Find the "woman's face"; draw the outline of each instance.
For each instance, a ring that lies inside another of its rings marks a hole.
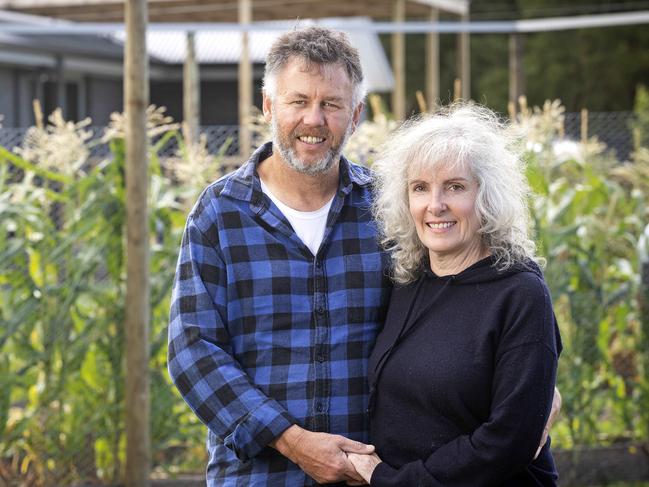
[[[410,175],[408,179],[408,195],[410,212],[415,224],[418,236],[424,246],[428,248],[431,264],[442,259],[460,262],[476,261],[483,256],[484,248],[479,233],[480,223],[475,206],[479,187],[477,182],[467,169],[442,164],[434,170],[426,169]]]

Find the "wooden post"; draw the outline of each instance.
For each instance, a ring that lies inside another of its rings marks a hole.
[[[416,98],[420,113],[424,113],[428,111],[428,109],[426,101],[422,91],[417,89],[416,94]]]
[[[456,101],[462,98],[461,91],[461,81],[459,78],[455,78],[454,81],[453,100]]]
[[[253,81],[252,64],[250,59],[249,38],[250,35],[248,31],[243,31],[242,34],[241,54],[238,67],[239,111],[239,152],[242,157],[248,158],[252,143],[250,120],[250,114],[253,103]],[[238,0],[238,18],[240,25],[249,25],[252,21],[252,4],[251,0]]]
[[[524,81],[524,74],[522,61],[523,47],[523,39],[520,33],[514,33],[509,35],[509,102],[514,106],[514,115],[515,115],[517,103],[520,96],[524,94],[525,90]]]
[[[198,144],[200,127],[200,79],[195,47],[195,34],[188,31],[186,39],[186,54],[183,72],[183,108],[184,114],[183,130],[186,143],[190,145]]]
[[[459,77],[461,81],[461,97],[465,100],[469,100],[471,96],[470,91],[471,81],[470,58],[470,36],[468,32],[460,32],[458,36],[459,64]],[[469,23],[469,16],[468,13],[461,16],[462,23],[463,22]]]
[[[149,346],[148,328],[149,324],[149,242],[147,201],[148,183],[148,143],[146,129],[146,109],[149,103],[148,76],[148,63],[146,47],[147,8],[146,0],[127,0],[125,4],[126,36],[124,63],[124,101],[126,117],[126,213],[127,223],[126,262],[127,269],[125,326],[126,352],[125,392],[126,460],[126,487],[149,487],[150,464],[151,460],[149,426],[149,380],[148,376]]]
[[[427,106],[429,111],[434,111],[439,100],[439,34],[436,32],[430,32],[426,34],[426,96]],[[431,8],[429,18],[430,24],[436,24],[439,19],[439,10],[436,8]]]
[[[588,110],[582,107],[581,112],[581,124],[580,128],[581,136],[581,143],[585,144],[588,140],[588,125],[589,119]]]
[[[395,120],[402,120],[406,117],[405,72],[405,34],[402,32],[394,32],[392,35],[392,65],[395,82],[395,86],[392,95],[392,109]],[[405,0],[395,0],[393,16],[393,22],[397,23],[405,22]]]

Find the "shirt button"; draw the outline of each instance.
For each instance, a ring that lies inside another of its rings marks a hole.
[[[321,307],[318,307],[316,311],[317,311],[317,313],[321,315],[324,314],[324,307],[320,306]]]
[[[321,403],[317,403],[316,406],[316,411],[318,412],[322,412],[323,410],[323,404]]]
[[[325,360],[324,352],[319,352],[316,357],[316,360],[319,362],[324,362]]]
[[[319,269],[323,268],[322,267],[322,261],[318,260],[317,262],[316,260],[316,267]]]

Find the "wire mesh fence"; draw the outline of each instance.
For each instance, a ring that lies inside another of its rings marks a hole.
[[[26,141],[27,129],[0,129],[0,253],[0,486],[118,485],[124,468],[124,356],[123,305],[125,297],[124,246],[124,147],[122,139],[103,140],[102,127],[67,127],[47,139],[40,151],[13,151]],[[647,385],[642,379],[643,349],[638,342],[639,316],[634,304],[634,261],[622,262],[620,243],[636,237],[630,229],[615,231],[613,224],[624,224],[625,218],[608,220],[609,238],[598,232],[599,202],[612,194],[597,186],[590,194],[573,196],[575,206],[591,199],[592,206],[578,209],[593,218],[574,227],[578,215],[565,212],[570,183],[563,194],[563,214],[552,210],[550,196],[538,197],[549,205],[554,221],[540,223],[539,237],[548,253],[556,251],[547,271],[560,296],[556,304],[560,322],[578,323],[579,327],[562,329],[569,359],[560,380],[566,418],[557,431],[560,446],[609,444],[621,440],[647,440],[646,418],[639,413]],[[236,126],[203,126],[204,146],[191,151],[175,130],[161,131],[151,137],[150,217],[151,221],[151,418],[154,476],[202,472],[205,465],[204,430],[171,385],[166,372],[166,330],[170,291],[180,239],[186,215],[202,187],[239,163]],[[632,152],[631,113],[590,113],[589,132],[608,144],[623,161]],[[577,140],[581,137],[581,114],[566,114],[564,136]],[[639,211],[635,206],[625,209],[630,215]],[[619,266],[609,275],[600,270]],[[594,260],[583,263],[584,254]]]
[[[615,151],[619,160],[627,160],[633,149],[633,136],[629,124],[633,113],[625,111],[618,112],[588,112],[588,137],[595,136],[609,148]],[[206,138],[206,147],[210,154],[221,154],[234,157],[239,153],[238,139],[239,129],[238,125],[214,125],[201,127],[201,132]],[[0,146],[11,149],[21,144],[28,129],[6,127],[0,129]],[[580,140],[582,135],[582,113],[578,112],[565,113],[564,127],[566,137],[572,140]],[[173,157],[178,149],[177,141],[173,138],[160,152],[161,157]],[[96,144],[93,149],[93,157],[105,157],[109,151],[108,144]],[[89,128],[94,134],[95,139],[101,138],[103,127],[94,126]]]
[[[596,137],[610,149],[614,150],[619,160],[623,161],[628,160],[633,148],[633,138],[631,129],[629,125],[632,116],[631,112],[587,112],[587,121],[586,128],[588,137]],[[566,137],[575,140],[580,140],[582,135],[583,119],[582,113],[578,112],[565,113],[564,125]]]

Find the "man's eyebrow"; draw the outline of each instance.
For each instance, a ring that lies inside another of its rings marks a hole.
[[[290,97],[305,98],[304,99],[308,98],[308,95],[305,94],[300,92],[294,91],[287,91],[285,94],[285,96]]]
[[[294,91],[287,91],[284,96],[304,99],[308,99],[309,97],[308,95],[300,92]],[[322,101],[326,101],[340,103],[345,100],[343,97],[335,95],[330,96],[325,96]]]

